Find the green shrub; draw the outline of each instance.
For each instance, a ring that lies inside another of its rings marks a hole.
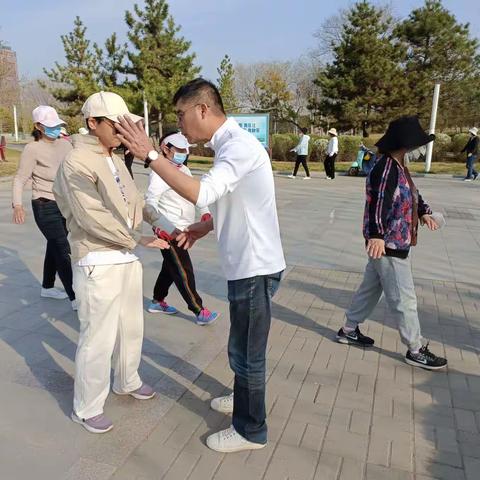
[[[451,152],[452,146],[452,140],[450,136],[446,134],[442,133],[437,133],[433,146],[432,160],[439,161],[445,158],[448,152]]]
[[[295,135],[291,134],[273,134],[271,137],[272,158],[279,161],[293,161],[295,158],[295,153],[289,151],[297,145],[299,137]]]
[[[464,148],[468,141],[470,137],[471,136],[467,133],[459,133],[461,134],[457,134],[453,135],[451,148],[454,153],[460,154],[461,150]]]

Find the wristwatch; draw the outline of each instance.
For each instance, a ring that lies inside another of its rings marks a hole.
[[[144,161],[144,168],[148,168],[149,167],[151,162],[157,160],[159,156],[158,152],[156,150],[153,150],[149,151],[147,156]]]

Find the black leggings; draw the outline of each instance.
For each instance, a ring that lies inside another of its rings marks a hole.
[[[308,178],[310,175],[307,163],[307,155],[297,155],[297,156],[293,173],[293,176],[296,176],[300,165],[301,163],[305,169],[306,175]]]
[[[157,279],[154,289],[154,300],[161,301],[167,296],[170,286],[174,283],[188,306],[189,310],[198,315],[203,308],[202,299],[199,295],[196,289],[193,267],[188,251],[178,246],[176,240],[170,241],[170,249],[165,249],[161,250],[164,259],[161,271]]]
[[[336,161],[337,154],[335,154],[331,156],[326,156],[325,160],[324,161],[324,167],[326,175],[331,178],[335,178],[335,159]]]
[[[57,272],[68,296],[71,300],[75,300],[75,294],[72,287],[72,271],[70,253],[71,253],[67,235],[66,223],[55,201],[47,199],[41,198],[32,200],[32,207],[35,220],[38,227],[47,240],[47,244],[44,263],[42,287],[47,289],[54,287],[56,274]]]

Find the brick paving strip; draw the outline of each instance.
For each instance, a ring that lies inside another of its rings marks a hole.
[[[275,299],[274,314],[268,356],[268,399],[269,445],[261,451],[223,455],[210,451],[203,443],[207,433],[229,425],[229,417],[209,410],[210,396],[222,393],[221,384],[231,386],[232,378],[224,349],[220,353],[159,422],[149,436],[114,474],[113,479],[234,479],[303,480],[418,479],[477,480],[480,461],[480,385],[478,356],[480,313],[480,287],[450,282],[417,280],[417,291],[424,335],[430,339],[433,351],[448,355],[449,372],[430,372],[408,366],[402,361],[405,350],[394,327],[389,323],[383,303],[366,324],[365,333],[376,338],[376,347],[366,350],[337,344],[332,340],[343,321],[344,310],[361,279],[361,274],[294,266]],[[222,383],[211,384],[212,377]]]

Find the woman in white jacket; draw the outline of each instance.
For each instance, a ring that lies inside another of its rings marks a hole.
[[[218,317],[217,312],[212,312],[203,306],[203,302],[196,289],[194,271],[188,251],[177,246],[176,236],[186,228],[195,222],[196,207],[179,195],[164,182],[153,170],[150,174],[148,188],[145,199],[144,217],[152,226],[156,235],[169,242],[171,248],[162,252],[164,259],[161,271],[154,287],[153,298],[148,308],[149,313],[177,314],[177,309],[165,302],[170,287],[174,282],[190,310],[196,315],[196,324],[207,325],[213,323]],[[184,164],[188,157],[190,146],[186,138],[180,133],[173,133],[163,137],[160,142],[160,147],[164,155],[186,175],[192,175],[188,167]],[[206,208],[200,210],[201,220],[206,221],[211,219],[210,211]]]

